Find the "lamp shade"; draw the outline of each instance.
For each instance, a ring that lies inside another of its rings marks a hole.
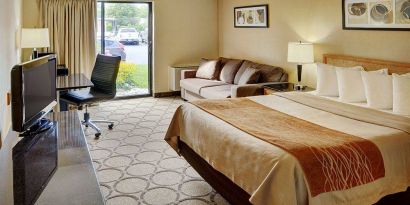
[[[21,44],[22,48],[40,48],[49,47],[50,45],[48,28],[25,29],[24,29],[23,27],[22,31]]]
[[[301,64],[314,63],[314,57],[313,48],[313,44],[311,43],[291,42],[288,45],[288,62]]]

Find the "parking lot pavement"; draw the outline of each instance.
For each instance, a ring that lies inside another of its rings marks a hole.
[[[148,64],[148,46],[146,45],[125,45],[126,59],[127,62],[131,62],[137,64]]]

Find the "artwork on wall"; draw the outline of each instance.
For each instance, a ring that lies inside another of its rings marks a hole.
[[[364,29],[367,30],[406,30],[410,31],[410,0],[343,0],[343,29],[360,30]]]
[[[234,24],[235,28],[268,28],[269,26],[269,16],[268,5],[256,5],[254,6],[235,7],[234,10]]]

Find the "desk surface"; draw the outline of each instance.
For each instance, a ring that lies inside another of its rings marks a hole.
[[[61,205],[103,205],[104,201],[102,196],[90,156],[85,138],[77,111],[71,111],[69,112],[52,113],[47,116],[51,120],[57,121],[59,123],[58,132],[58,166],[57,170],[43,191],[36,203],[36,205],[52,205],[56,204]]]
[[[57,79],[57,90],[62,90],[79,89],[84,88],[93,87],[94,85],[89,78],[87,78],[84,74],[80,73],[82,74],[74,74],[66,76],[58,76]]]

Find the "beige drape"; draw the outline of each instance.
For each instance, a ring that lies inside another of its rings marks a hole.
[[[90,77],[95,60],[96,54],[95,42],[96,23],[96,12],[97,4],[96,0],[37,0],[40,11],[40,18],[39,20],[41,27],[49,28],[50,36],[50,46],[49,51],[57,54],[59,64],[65,64],[70,69],[70,73],[83,73]]]

